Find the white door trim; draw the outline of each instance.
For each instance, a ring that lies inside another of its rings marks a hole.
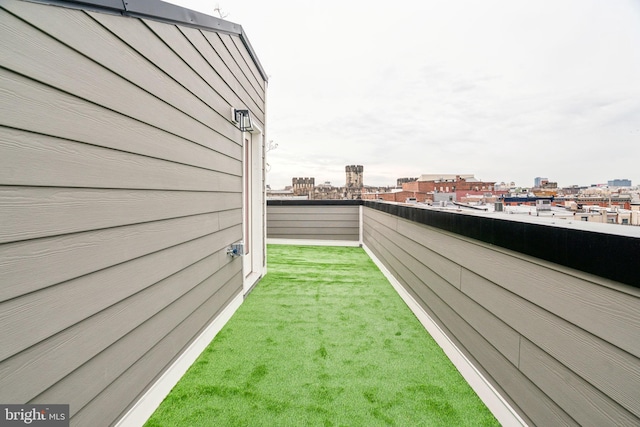
[[[264,275],[265,243],[264,216],[266,212],[264,186],[264,133],[262,128],[254,124],[254,131],[250,133],[244,131],[242,135],[243,149],[243,207],[242,211],[243,225],[243,239],[246,249],[243,258],[243,293],[248,293],[260,277]],[[249,159],[251,163],[247,169],[247,150],[245,146],[247,139],[249,143],[248,147]],[[248,199],[246,192],[248,188],[250,193]],[[247,177],[246,170],[250,171]]]

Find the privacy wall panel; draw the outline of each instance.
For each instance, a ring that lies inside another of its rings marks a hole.
[[[333,240],[359,241],[359,206],[337,206],[318,204],[303,206],[284,206],[267,205],[267,237],[281,239]]]
[[[640,317],[640,296],[635,288],[464,237],[374,209],[364,208],[363,240],[414,298],[440,325],[495,386],[532,425],[637,425],[640,421],[637,391],[640,386],[640,363],[637,352],[637,336]]]
[[[227,256],[226,247],[242,238],[242,134],[231,120],[231,108],[248,108],[257,124],[265,129],[265,81],[240,35],[180,25],[155,17],[136,18],[93,7],[91,11],[65,7],[15,0],[0,2],[0,344],[0,401],[6,403],[70,403],[72,425],[108,425],[118,420],[215,317],[242,292],[242,259]]]

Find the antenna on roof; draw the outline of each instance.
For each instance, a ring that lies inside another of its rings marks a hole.
[[[222,11],[218,3],[216,3],[216,5],[214,9],[214,13],[215,11],[219,16],[221,19],[225,19],[229,14]]]
[[[274,144],[273,140],[269,140],[268,144],[265,145],[265,154],[269,152],[278,148],[278,143],[276,143]],[[266,172],[270,172],[271,168],[271,166],[269,162],[265,162],[266,164]]]

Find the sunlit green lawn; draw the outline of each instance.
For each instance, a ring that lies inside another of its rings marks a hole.
[[[150,426],[452,426],[473,426],[498,425],[496,420],[468,385],[362,249],[358,248],[289,246],[269,245],[268,250],[268,274],[258,285],[228,323],[181,380],[146,424]]]

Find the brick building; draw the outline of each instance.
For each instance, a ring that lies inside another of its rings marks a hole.
[[[428,194],[423,192],[410,191],[406,191],[402,191],[388,192],[370,192],[362,194],[362,199],[367,200],[380,200],[392,202],[405,202],[411,198],[415,198],[417,202],[429,202],[433,200],[432,194]]]
[[[412,191],[428,193],[435,192],[458,192],[473,191],[490,192],[494,191],[495,182],[485,182],[476,180],[473,175],[435,175],[423,175],[416,181],[403,183],[402,186],[403,191]]]
[[[421,175],[418,179],[404,178],[399,178],[397,182],[402,184],[402,190],[398,192],[384,193],[370,193],[363,194],[362,198],[371,200],[375,199],[387,201],[400,202],[404,202],[410,198],[414,198],[419,202],[433,202],[434,198],[434,193],[450,193],[454,199],[459,200],[467,198],[473,199],[478,198],[472,196],[498,197],[507,191],[495,191],[495,182],[487,182],[479,181],[472,175],[446,174],[444,175],[431,174],[427,175]]]

